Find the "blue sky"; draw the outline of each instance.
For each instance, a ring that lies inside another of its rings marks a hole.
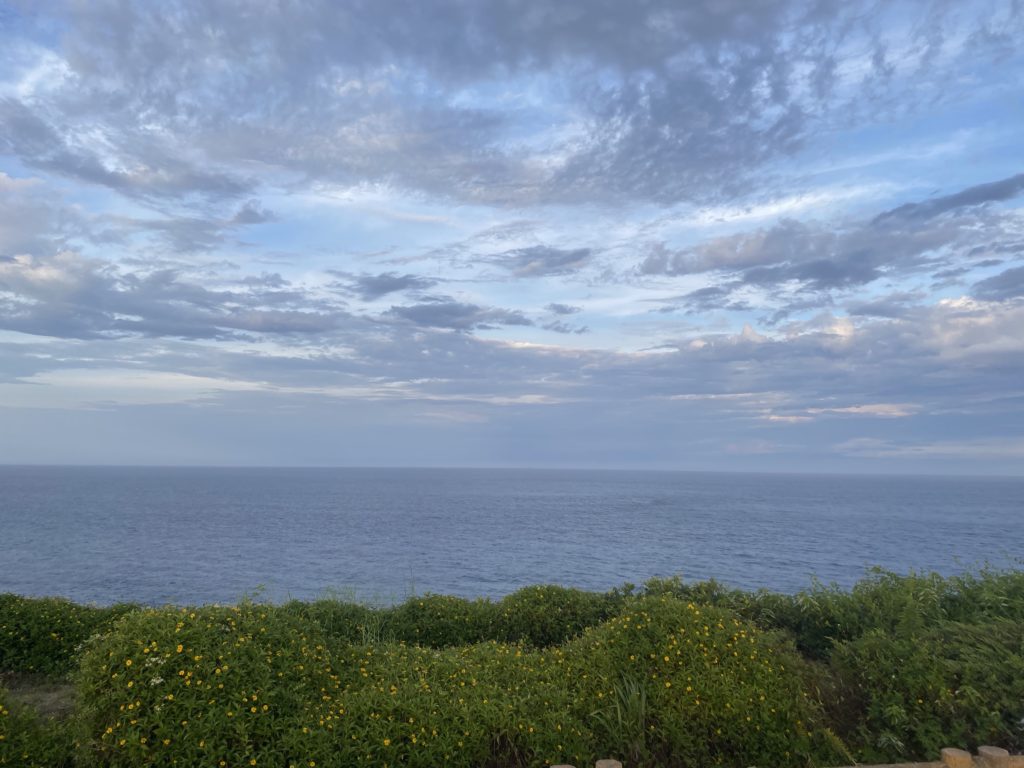
[[[0,4],[0,463],[49,463],[607,467],[663,469],[1021,474],[1024,463],[1024,56],[1024,12],[1013,2],[533,2],[165,2],[95,2]]]

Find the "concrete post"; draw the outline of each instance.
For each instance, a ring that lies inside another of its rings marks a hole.
[[[601,760],[598,760],[595,765],[595,768],[623,768],[622,763],[616,760],[612,759],[605,759]]]

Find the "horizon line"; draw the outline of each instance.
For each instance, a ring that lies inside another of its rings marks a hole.
[[[934,472],[879,471],[809,470],[802,471],[773,469],[753,470],[614,466],[603,465],[537,466],[496,465],[473,466],[461,465],[419,465],[271,464],[217,464],[155,463],[126,464],[108,463],[24,463],[0,462],[0,469],[32,468],[37,469],[177,469],[210,470],[225,469],[250,470],[398,470],[421,471],[496,471],[555,472],[593,472],[748,475],[844,477],[894,477],[988,479],[1024,480],[1024,474],[987,473],[983,472],[950,473],[938,470]]]

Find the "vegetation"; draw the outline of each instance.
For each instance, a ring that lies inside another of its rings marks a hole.
[[[0,695],[0,765],[79,766],[209,765],[214,766],[537,766],[556,763],[591,764],[597,757],[617,757],[629,766],[746,765],[822,765],[934,758],[941,747],[990,743],[1024,751],[1024,572],[985,570],[955,577],[874,571],[849,592],[818,584],[796,595],[732,590],[713,582],[690,584],[667,578],[598,594],[548,585],[526,588],[495,602],[426,594],[383,609],[337,600],[271,605],[248,601],[232,607],[90,608],[63,601],[0,596],[0,672],[73,677],[78,701],[70,718],[36,714],[18,686]]]
[[[128,605],[116,605],[104,608],[79,605],[60,598],[33,599],[11,594],[0,594],[0,671],[30,672],[51,675],[66,675],[74,669],[77,649],[92,635],[104,631],[117,619],[136,607]]]
[[[11,701],[7,692],[0,687],[0,765],[21,768],[70,768],[73,764],[73,743],[69,728],[64,724],[41,716],[27,707]]]

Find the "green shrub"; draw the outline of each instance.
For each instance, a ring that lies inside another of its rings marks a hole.
[[[976,625],[948,622],[922,633],[906,631],[887,634],[877,630],[835,648],[833,664],[849,698],[855,705],[856,716],[843,724],[864,761],[933,759],[943,746],[960,745],[969,749],[985,743],[997,744],[1016,752],[1024,749],[1024,622],[1003,619]]]
[[[663,766],[766,763],[805,764],[815,754],[816,709],[801,693],[799,677],[787,669],[789,650],[728,612],[664,598],[649,598],[563,647],[538,648],[493,642],[438,649],[401,643],[329,646],[318,628],[289,609],[247,604],[234,608],[138,610],[89,643],[78,678],[83,765],[124,766],[167,764],[286,765],[346,768],[361,765],[537,766],[561,763],[585,764],[612,753],[628,758],[632,765]]]
[[[291,611],[267,606],[244,605],[237,608],[168,609],[137,611],[88,645],[77,680],[81,702],[82,765],[127,766],[165,764],[254,765],[338,766],[401,764],[421,766],[541,765],[582,756],[587,732],[569,717],[570,689],[560,651],[531,652],[520,647],[490,643],[442,650],[391,643],[378,646],[339,646],[333,657],[324,639]]]
[[[339,737],[331,766],[398,764],[426,768],[441,765],[468,768],[483,766],[539,766],[569,762],[580,764],[593,760],[587,726],[572,715],[573,688],[561,650],[530,651],[522,647],[492,642],[442,650],[396,644],[374,647],[349,648],[340,667],[349,671],[342,696],[349,718]]]
[[[338,600],[188,609],[85,608],[63,601],[0,597],[0,660],[10,669],[56,674],[78,662],[78,765],[89,766],[205,765],[334,766],[387,765],[511,768],[560,763],[583,765],[614,755],[633,768],[647,766],[848,764],[860,760],[932,759],[941,746],[992,743],[1024,751],[1024,573],[986,571],[959,577],[874,572],[849,592],[817,584],[797,595],[736,591],[715,582],[650,581],[637,595],[630,587],[602,594],[551,586],[525,588],[497,602],[427,595],[384,610]],[[69,747],[68,729],[18,712],[16,733],[40,755],[52,748],[55,762]],[[91,636],[80,656],[74,647]],[[14,738],[6,735],[9,762]]]
[[[777,765],[806,764],[817,758],[834,762],[838,757],[820,723],[821,711],[801,689],[800,679],[793,668],[800,663],[790,648],[727,610],[684,602],[666,594],[637,601],[620,615],[587,632],[567,648],[580,683],[579,704],[590,717],[598,752],[640,765],[663,766],[772,764]]]
[[[833,586],[816,585],[792,596],[762,591],[754,594],[752,602],[739,610],[761,625],[785,629],[792,633],[800,650],[812,658],[827,659],[836,643],[851,641],[870,633],[916,636],[947,621],[978,623],[1001,619],[1024,621],[1024,572],[983,569],[977,573],[946,577],[933,573],[911,573],[903,575],[875,568],[848,592]]]
[[[73,740],[67,725],[59,721],[40,717],[26,708],[11,703],[5,691],[0,688],[0,765],[21,768],[70,768],[73,764]]]
[[[233,608],[149,609],[131,613],[87,645],[76,680],[81,705],[78,717],[82,735],[81,765],[112,768],[161,764],[196,765],[307,765],[321,754],[344,710],[337,701],[340,682],[331,665],[325,641],[316,626],[274,607],[245,604]]]
[[[491,627],[495,613],[495,606],[489,601],[480,599],[471,601],[458,597],[428,594],[420,597],[414,597],[395,607],[383,612],[382,630],[393,639],[413,644],[437,648],[474,644],[493,638]]]
[[[130,605],[117,605],[105,608],[79,605],[67,600],[58,598],[27,598],[11,594],[0,594],[0,670],[11,672],[35,672],[53,676],[67,675],[75,666],[76,649],[90,636],[107,628],[118,618],[136,608]]]
[[[947,577],[934,573],[909,572],[906,576],[875,567],[849,591],[816,582],[809,588],[792,595],[761,590],[754,592],[730,589],[715,581],[685,583],[677,577],[649,580],[642,591],[648,595],[669,595],[700,605],[711,605],[730,609],[764,629],[785,631],[791,634],[799,650],[811,659],[828,660],[835,644],[856,639],[871,632],[910,634],[920,633],[949,620],[970,623],[1001,619],[1024,621],[1024,572],[983,568],[979,572]]]
[[[323,599],[311,602],[291,601],[281,606],[280,610],[317,626],[331,644],[351,644],[381,641],[382,613],[362,604],[332,599]]]
[[[595,626],[613,616],[625,604],[621,592],[596,593],[553,585],[541,585],[523,588],[507,596],[497,603],[490,639],[511,643],[522,642],[537,648],[559,645],[581,634],[586,628]]]

